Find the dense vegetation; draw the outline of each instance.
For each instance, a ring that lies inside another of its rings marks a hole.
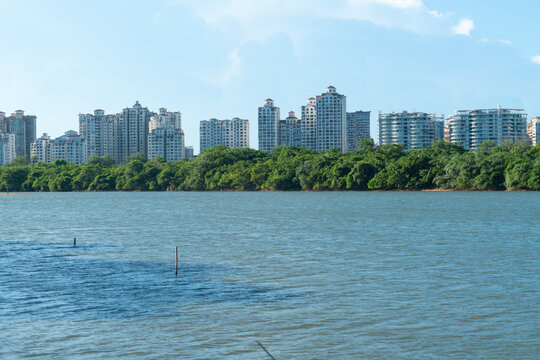
[[[486,141],[479,150],[467,151],[459,146],[443,142],[436,142],[428,149],[405,151],[398,145],[374,147],[372,141],[363,140],[358,151],[344,154],[334,150],[323,153],[296,147],[278,147],[271,154],[251,149],[231,149],[219,146],[203,151],[196,159],[174,162],[165,162],[161,159],[147,161],[140,154],[130,158],[127,164],[115,166],[109,157],[92,157],[86,165],[75,165],[59,160],[52,164],[29,162],[24,158],[19,158],[11,164],[0,168],[0,191],[152,191],[284,190],[416,190],[436,188],[462,190],[540,190],[540,146],[533,147],[522,144],[505,144],[498,146]]]

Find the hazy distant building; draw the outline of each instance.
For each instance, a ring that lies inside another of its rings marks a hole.
[[[306,148],[317,150],[317,103],[315,98],[312,97],[307,100],[307,104],[301,108],[301,145]]]
[[[540,143],[540,117],[533,117],[527,125],[527,134],[529,138],[529,143],[535,146]]]
[[[86,145],[86,158],[89,159],[93,156],[102,156],[107,155],[116,160],[116,148],[117,142],[119,115],[105,115],[104,111],[100,109],[96,109],[93,114],[79,114],[79,132],[81,136],[85,141]]]
[[[184,151],[184,159],[189,160],[187,159],[192,159],[196,156],[194,156],[194,151],[193,146],[185,146]]]
[[[278,136],[278,145],[291,146],[302,146],[301,127],[301,120],[297,118],[294,111],[290,111],[289,116],[285,119],[279,121]]]
[[[15,157],[22,156],[30,157],[30,149],[31,143],[36,139],[36,116],[32,115],[24,115],[24,111],[18,110],[10,116],[6,117],[4,112],[0,112],[0,133],[10,133],[15,135]]]
[[[258,107],[258,128],[259,150],[270,152],[278,145],[278,131],[280,116],[280,108],[274,106],[274,101],[271,99],[266,99],[263,107]]]
[[[317,110],[316,113],[317,151],[326,151],[333,148],[338,148],[343,152],[347,152],[347,124],[346,101],[346,96],[338,93],[335,87],[329,86],[323,94],[317,96],[316,101]]]
[[[119,118],[117,130],[117,138],[116,159],[117,163],[125,163],[128,157],[141,153],[146,156],[148,155],[148,143],[149,125],[150,119],[154,114],[145,107],[143,108],[138,101],[137,101],[133,107],[124,109]]]
[[[15,135],[10,133],[0,133],[0,166],[10,164],[15,157],[16,150],[15,149]]]
[[[219,120],[214,118],[209,120],[204,120],[200,122],[200,151],[219,145],[224,145],[233,148],[245,148],[249,147],[249,124],[248,120],[235,117],[230,120]]]
[[[416,149],[421,149],[429,147],[433,141],[444,139],[444,117],[420,112],[409,113],[405,111],[400,113],[387,113],[385,114],[379,113],[378,118],[379,145],[386,145],[396,144],[403,145],[405,150]]]
[[[528,141],[526,128],[527,124],[527,116],[522,109],[507,109],[499,107],[495,109],[460,110],[448,118],[448,125],[450,142],[462,144],[465,149],[477,149],[481,143],[489,140],[499,145],[505,142],[510,142],[515,143]]]
[[[352,151],[357,150],[361,139],[370,138],[370,111],[357,111],[347,113],[347,151]]]

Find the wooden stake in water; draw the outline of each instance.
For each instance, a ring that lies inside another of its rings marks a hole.
[[[76,246],[76,238],[74,238],[73,245],[75,248]]]
[[[175,275],[179,274],[178,273],[178,248],[176,245],[175,250]]]
[[[258,341],[257,342],[257,343],[265,352],[271,359],[276,360],[264,346]]]

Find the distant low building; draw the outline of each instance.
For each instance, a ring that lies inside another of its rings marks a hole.
[[[194,151],[193,146],[185,146],[184,151],[184,157],[187,161],[188,159],[192,159],[196,156],[194,156]]]

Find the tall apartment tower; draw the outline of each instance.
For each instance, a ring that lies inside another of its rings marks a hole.
[[[30,157],[30,148],[31,144],[36,138],[36,116],[32,115],[24,115],[24,111],[18,110],[10,116],[6,117],[4,112],[0,112],[0,132],[5,133],[10,133],[15,135],[15,157],[22,156]]]
[[[280,116],[280,111],[279,107],[275,107],[273,99],[267,98],[264,103],[264,106],[258,108],[258,128],[259,150],[270,152],[278,145],[278,131]]]
[[[329,86],[323,94],[317,96],[316,101],[317,110],[316,115],[317,141],[317,151],[323,152],[333,148],[338,148],[343,152],[347,152],[347,124],[346,101],[346,96],[338,93],[335,87]]]
[[[204,120],[200,122],[200,151],[219,145],[224,145],[233,148],[245,148],[249,147],[249,122],[248,120],[235,117],[230,120],[220,120],[213,118],[209,120]]]
[[[79,133],[86,143],[86,158],[89,159],[93,156],[100,156],[109,155],[112,159],[116,159],[116,151],[117,129],[119,117],[118,115],[106,115],[102,109],[96,109],[93,114],[79,114]]]
[[[137,101],[133,107],[124,109],[119,119],[117,131],[117,152],[116,157],[117,163],[125,163],[128,157],[140,153],[147,156],[148,152],[148,138],[150,117],[155,114],[151,112],[145,107],[143,108],[138,101]]]
[[[0,133],[0,166],[8,164],[12,162],[15,157],[15,135],[10,133]]]
[[[451,143],[457,143],[462,144],[465,149],[478,149],[481,143],[490,140],[499,145],[504,142],[527,142],[527,116],[522,109],[506,109],[499,106],[495,109],[461,110],[450,116],[448,120],[448,129]]]
[[[370,111],[358,111],[354,112],[347,113],[347,151],[354,151],[358,149],[359,143],[361,139],[366,138],[370,138]]]
[[[181,127],[181,112],[168,112],[166,108],[160,108],[158,113],[150,117],[148,144],[148,159],[151,160],[158,157],[162,157],[167,161],[176,161],[184,159],[184,133]]]
[[[317,103],[315,98],[312,97],[307,100],[307,104],[304,106],[302,106],[301,117],[301,144],[302,146],[313,150],[317,150],[317,117],[316,119],[317,111]]]
[[[529,143],[535,146],[540,143],[540,117],[533,117],[527,125],[527,134],[529,138]]]
[[[420,112],[409,113],[405,111],[401,113],[389,113],[385,114],[379,113],[378,120],[379,144],[384,145],[398,144],[404,146],[405,150],[428,148],[434,140],[442,140],[444,137],[444,117]]]
[[[289,116],[285,119],[279,121],[278,138],[278,145],[291,146],[302,146],[301,127],[301,120],[297,118],[294,111],[290,111]]]

